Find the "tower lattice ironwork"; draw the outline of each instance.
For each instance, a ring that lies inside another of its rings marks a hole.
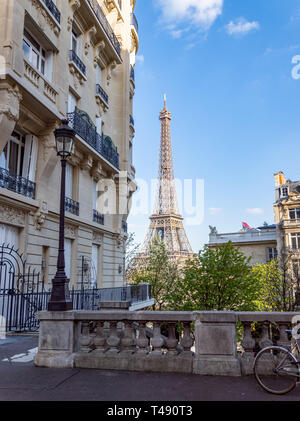
[[[166,105],[166,95],[164,95],[164,107],[159,116],[161,124],[160,156],[159,159],[159,169],[156,200],[155,205],[154,212],[150,217],[150,224],[143,244],[140,251],[140,255],[144,255],[148,253],[149,248],[152,241],[157,235],[165,242],[168,254],[172,258],[179,260],[190,258],[193,252],[187,237],[183,224],[183,218],[180,214],[178,207],[174,174],[170,126],[172,117]]]

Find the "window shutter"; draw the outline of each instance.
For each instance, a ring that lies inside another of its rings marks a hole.
[[[46,53],[45,70],[45,74],[46,78],[50,81],[52,81],[53,71],[53,58],[54,60],[53,52],[51,51],[47,51]]]
[[[70,280],[71,270],[71,258],[72,244],[72,240],[70,239],[66,239],[64,240],[65,256],[65,271],[66,275]]]
[[[96,117],[96,127],[97,133],[101,135],[102,133],[102,118],[100,117]]]
[[[65,194],[68,198],[72,199],[73,195],[73,167],[68,163],[67,162],[66,169],[66,177]]]
[[[26,135],[25,138],[25,144],[24,157],[22,173],[22,177],[34,182],[35,180],[36,168],[37,164],[38,144],[38,140],[36,136],[32,135]]]

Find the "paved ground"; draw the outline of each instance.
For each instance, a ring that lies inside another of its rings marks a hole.
[[[25,336],[11,336],[4,340],[0,340],[0,401],[118,401],[147,401],[156,402],[167,401],[172,402],[201,401],[237,401],[241,402],[254,401],[300,401],[300,387],[282,397],[271,395],[263,391],[256,383],[255,378],[214,377],[183,374],[164,374],[142,373],[76,369],[51,369],[35,367],[33,363],[33,356],[36,351],[37,343],[37,337]]]

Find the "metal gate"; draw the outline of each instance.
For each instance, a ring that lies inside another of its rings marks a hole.
[[[40,279],[40,274],[28,267],[26,272],[26,263],[21,254],[13,246],[2,244],[0,247],[0,329],[7,331],[32,331],[38,329],[39,323],[34,314],[45,307],[50,293],[44,289],[44,284]]]

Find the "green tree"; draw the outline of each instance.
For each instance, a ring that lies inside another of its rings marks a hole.
[[[167,252],[165,243],[157,236],[151,243],[147,257],[138,257],[135,261],[133,266],[130,271],[130,275],[128,278],[129,282],[136,284],[145,283],[149,283],[151,287],[152,298],[156,299],[152,309],[158,311],[165,310],[169,310],[168,298],[175,286],[179,273],[177,264],[170,259]]]
[[[285,254],[278,258],[274,259],[265,264],[260,264],[253,266],[252,270],[260,287],[260,293],[257,302],[259,311],[293,311],[295,304],[295,292],[299,284],[299,273],[293,270],[293,264],[292,255]]]
[[[196,257],[188,261],[184,270],[183,277],[179,278],[176,284],[176,290],[171,292],[168,298],[173,310],[193,311],[196,310],[210,310],[223,311],[227,310],[238,311],[252,311],[256,309],[255,302],[257,298],[259,288],[256,278],[253,274],[250,265],[250,259],[248,258],[229,242],[213,249],[206,246],[200,251]]]

